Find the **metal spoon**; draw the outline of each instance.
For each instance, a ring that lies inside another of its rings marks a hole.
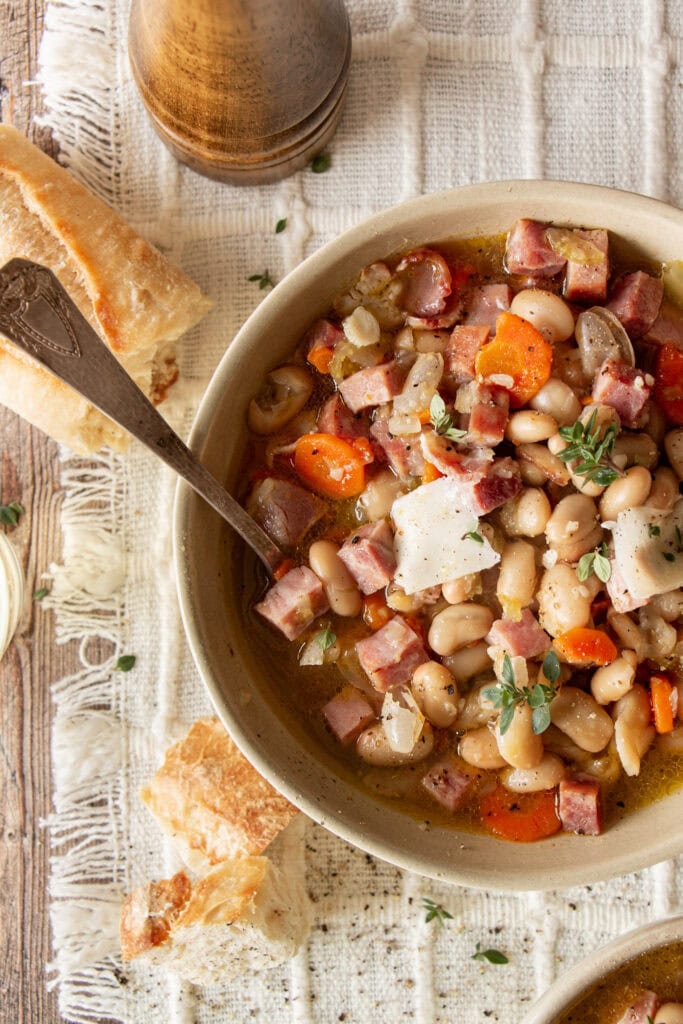
[[[212,476],[168,425],[86,320],[53,273],[39,264],[22,259],[13,259],[0,270],[0,330],[8,338],[144,444],[185,480],[244,540],[257,553],[271,576],[284,557],[281,551],[238,503]]]

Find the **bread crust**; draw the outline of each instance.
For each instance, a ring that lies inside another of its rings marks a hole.
[[[218,719],[214,717],[195,722],[184,739],[169,748],[164,761],[149,785],[141,789],[140,796],[165,831],[171,835],[187,865],[201,874],[228,858],[260,854],[299,811],[265,781],[241,754]]]
[[[92,326],[147,395],[159,401],[177,375],[172,343],[206,314],[211,304],[196,284],[128,226],[111,209],[15,129],[0,124],[0,266],[16,256],[42,263],[54,272]],[[106,445],[120,451],[126,445],[128,435],[64,384],[49,374],[0,334],[0,401],[61,442],[84,454]]]
[[[169,880],[148,883],[138,888],[127,896],[121,908],[120,925],[120,938],[122,958],[125,962],[158,947],[167,942],[172,925],[190,898],[192,889],[190,880],[184,872],[180,871]]]

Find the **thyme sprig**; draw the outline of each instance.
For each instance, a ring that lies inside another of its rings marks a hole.
[[[560,675],[560,665],[556,653],[550,650],[543,661],[543,674],[550,684],[537,683],[532,687],[518,687],[515,678],[513,666],[509,655],[505,654],[502,666],[502,679],[495,685],[485,689],[482,695],[492,702],[495,708],[501,709],[499,724],[500,735],[504,735],[512,723],[516,706],[526,702],[532,710],[532,731],[537,735],[544,733],[551,723],[550,706],[557,693],[555,684]]]
[[[437,392],[431,400],[429,410],[431,423],[436,433],[449,439],[457,442],[463,439],[467,432],[454,427],[451,415],[446,412],[446,406],[444,401]]]
[[[436,903],[430,897],[423,897],[422,903],[426,912],[425,921],[429,924],[432,920],[436,920],[440,926],[444,925],[445,920],[449,919],[453,919],[453,915],[441,905]]]
[[[600,426],[596,426],[597,410],[595,410],[586,424],[578,419],[573,425],[559,428],[559,433],[563,440],[567,442],[567,447],[557,455],[565,463],[575,462],[573,469],[575,475],[582,476],[600,486],[607,486],[624,475],[611,460],[610,456],[616,440],[618,429],[616,423],[611,423],[602,435]]]
[[[250,282],[259,282],[259,290],[263,290],[267,288],[273,288],[275,284],[268,270],[266,270],[262,273],[258,273],[251,275],[246,279]]]

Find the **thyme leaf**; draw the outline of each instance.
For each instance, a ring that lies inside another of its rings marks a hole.
[[[267,269],[263,273],[250,275],[247,279],[250,282],[258,282],[260,291],[268,288],[273,288],[275,284]]]
[[[276,234],[282,233],[285,229],[287,225],[287,218],[282,218],[277,221],[275,229]]]
[[[468,538],[475,542],[479,544],[484,544],[483,538],[476,530],[472,530],[465,533],[462,539]]]
[[[337,639],[335,634],[332,630],[329,623],[314,637],[314,641],[321,647],[322,651],[326,651],[333,646]]]
[[[120,671],[126,673],[132,670],[136,662],[136,656],[131,654],[121,655],[118,659],[114,667],[114,671]]]
[[[481,944],[477,941],[476,948],[476,952],[470,958],[482,962],[487,962],[496,965],[504,965],[509,963],[508,957],[498,950],[493,948],[484,950],[481,949]]]
[[[34,591],[33,597],[33,601],[36,602],[42,601],[49,593],[49,589],[45,587],[42,587]]]
[[[313,173],[319,174],[327,172],[331,166],[331,157],[329,153],[323,152],[315,156],[311,162],[311,169]]]
[[[444,925],[445,920],[449,919],[453,919],[453,915],[441,905],[436,903],[430,897],[423,897],[422,903],[426,913],[425,920],[427,924],[436,919],[440,926]]]
[[[16,526],[20,517],[25,511],[24,507],[18,502],[13,502],[6,505],[0,503],[0,523],[7,525]]]
[[[429,409],[431,423],[436,433],[447,438],[457,442],[463,439],[466,435],[466,431],[454,427],[451,415],[446,412],[446,406],[444,401],[437,392],[432,398]]]
[[[598,550],[584,554],[580,559],[576,571],[577,576],[580,581],[585,581],[593,572],[599,580],[605,583],[610,579],[611,573],[611,565],[608,556],[606,544],[603,541]]]

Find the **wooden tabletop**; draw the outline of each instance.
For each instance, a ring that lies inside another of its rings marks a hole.
[[[77,651],[70,645],[59,647],[55,644],[52,616],[31,600],[41,573],[60,556],[59,510],[61,501],[57,444],[0,406],[0,433],[2,440],[2,475],[0,481],[0,503],[18,501],[26,508],[17,528],[4,527],[19,554],[25,571],[27,597],[16,637],[0,664],[0,1020],[4,1024],[51,1024],[60,1021],[55,992],[47,992],[45,970],[51,954],[47,891],[49,859],[48,834],[40,824],[51,812],[50,732],[52,716],[50,684],[77,667]],[[52,156],[56,152],[49,132],[32,124],[40,108],[40,92],[34,81],[45,0],[3,0],[0,4],[0,120],[13,124]]]

